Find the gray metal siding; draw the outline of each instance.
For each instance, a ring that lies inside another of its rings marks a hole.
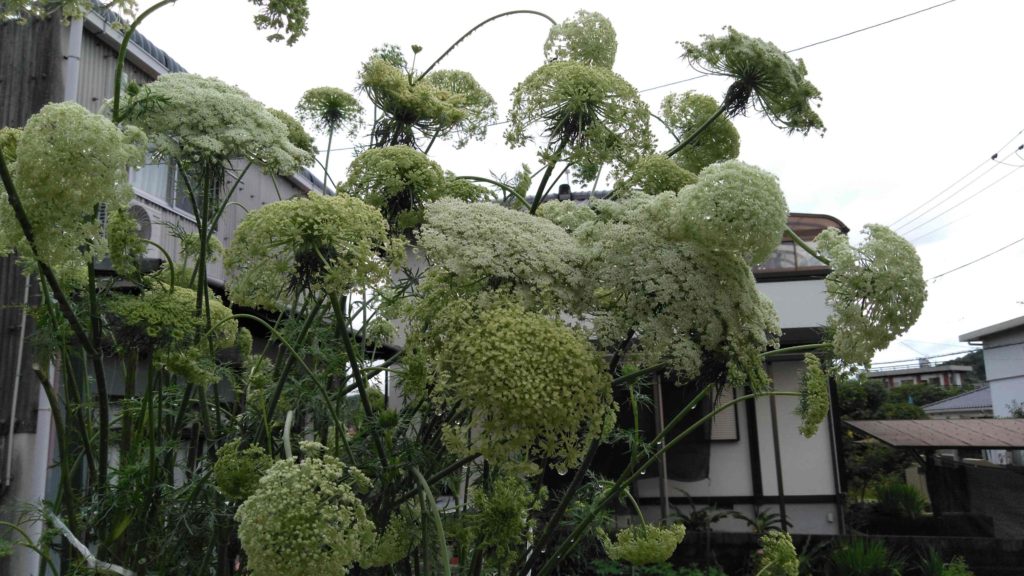
[[[25,288],[25,280],[14,256],[0,258],[0,430],[5,436],[9,428],[10,408],[13,400],[15,375],[18,367],[18,352]],[[26,343],[21,365],[22,371],[15,415],[15,433],[34,432],[36,423],[35,413],[37,408],[38,384],[32,370],[33,362],[44,363],[44,359],[33,359],[31,340],[34,324],[31,314],[27,318]],[[31,303],[38,302],[38,284],[33,282]]]
[[[0,126],[22,127],[29,117],[47,103],[60,100],[63,94],[62,53],[62,40],[64,32],[57,18],[41,21],[36,21],[23,25],[9,22],[0,24]]]
[[[81,62],[79,77],[78,102],[93,112],[99,112],[104,103],[113,96],[114,73],[116,68],[117,51],[91,32],[85,31],[83,35]],[[153,78],[131,63],[126,61],[124,71],[129,81],[133,81],[140,84],[150,82]]]

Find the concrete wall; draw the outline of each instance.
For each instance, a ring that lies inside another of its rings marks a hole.
[[[1010,415],[1010,406],[1013,402],[1024,403],[1024,326],[983,339],[983,353],[987,379],[991,388],[993,413],[997,417],[1005,417]]]

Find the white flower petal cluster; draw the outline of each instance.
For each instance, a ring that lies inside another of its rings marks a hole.
[[[834,229],[825,230],[815,240],[818,250],[829,259],[832,271],[826,279],[828,301],[833,311],[829,319],[829,327],[832,332],[833,352],[839,359],[852,364],[868,364],[876,351],[883,349],[916,322],[923,308],[927,293],[920,260],[912,244],[885,226],[868,224],[864,229],[865,241],[858,247],[851,247],[846,237]]]
[[[326,196],[313,192],[306,197],[268,204],[248,214],[239,226],[223,261],[229,274],[228,288],[232,301],[241,305],[278,309],[291,300],[287,295],[306,290],[337,294],[356,288],[369,287],[386,278],[389,268],[384,256],[390,247],[385,221],[377,210],[356,198],[348,196]]]
[[[55,268],[83,267],[92,256],[103,257],[105,249],[99,222],[94,218],[98,204],[106,204],[110,212],[126,205],[132,196],[127,176],[127,166],[140,164],[143,159],[141,143],[142,135],[137,130],[125,134],[104,117],[91,113],[77,103],[47,104],[29,119],[18,137],[16,132],[8,131],[4,140],[5,158],[17,158],[10,166],[13,182],[32,229],[39,259]],[[31,254],[2,185],[0,185],[0,252],[15,248],[23,255]]]
[[[801,380],[801,394],[797,414],[801,417],[800,433],[807,438],[813,437],[828,414],[830,405],[827,376],[822,367],[819,358],[812,354],[807,353],[804,358],[804,370]]]
[[[233,159],[243,158],[275,174],[292,174],[302,167],[313,163],[313,155],[291,143],[288,126],[245,92],[218,79],[183,73],[164,74],[143,88],[134,96],[125,101],[124,108],[132,111],[128,119],[147,132],[156,151],[160,154],[183,162],[219,165]]]
[[[509,127],[504,136],[510,147],[520,147],[532,140],[537,129],[541,130],[550,148],[539,152],[542,162],[550,162],[552,153],[557,151],[561,159],[573,166],[574,173],[582,181],[594,180],[603,165],[630,166],[643,156],[654,151],[649,124],[650,111],[634,87],[610,69],[571,61],[557,61],[541,66],[515,88],[509,118]]]
[[[618,45],[614,28],[609,20],[599,13],[580,10],[571,18],[552,27],[544,46],[545,61],[566,60],[611,69],[614,64]]]
[[[433,266],[432,273],[447,273],[466,283],[482,284],[492,288],[504,288],[518,294],[523,301],[544,308],[573,306],[578,299],[583,279],[582,270],[583,256],[575,239],[551,221],[491,203],[468,203],[446,198],[427,206],[425,224],[419,235],[419,243]]]
[[[606,553],[611,560],[624,562],[634,565],[643,565],[656,564],[667,561],[671,557],[679,543],[684,539],[686,532],[685,524],[678,523],[664,527],[645,524],[631,526],[619,531],[614,542],[602,531],[598,531],[598,536]]]
[[[284,460],[276,462],[260,480],[258,490],[239,507],[235,517],[239,524],[238,534],[248,558],[248,567],[254,576],[319,576],[347,574],[350,567],[361,559],[365,549],[375,538],[375,526],[353,488],[369,482],[362,473],[330,455],[308,457],[302,461]]]
[[[772,530],[760,537],[762,553],[758,559],[756,574],[766,576],[797,576],[800,572],[800,562],[791,537],[788,533],[776,530]]]
[[[700,173],[695,184],[685,187],[677,194],[662,194],[651,208],[662,232],[668,239],[693,241],[712,250],[726,251],[737,254],[749,263],[762,262],[778,246],[787,223],[788,206],[775,176],[756,167],[734,160],[709,166]]]
[[[437,311],[427,331],[418,338],[437,382],[429,398],[439,411],[456,406],[470,411],[469,419],[460,426],[454,426],[446,438],[464,438],[472,430],[473,438],[469,451],[476,451],[495,464],[517,462],[536,472],[536,466],[527,463],[547,461],[551,467],[562,470],[578,466],[591,441],[604,436],[614,424],[615,408],[612,401],[610,376],[602,370],[600,358],[584,337],[558,320],[526,310],[514,303],[497,303],[483,308],[458,300]],[[449,443],[450,449],[457,451],[467,447]]]
[[[696,377],[707,360],[714,359],[729,364],[731,381],[762,386],[766,381],[759,353],[777,345],[780,330],[777,316],[771,303],[756,290],[754,278],[746,261],[728,252],[714,251],[694,242],[667,240],[653,230],[646,219],[648,200],[631,210],[626,202],[626,212],[617,220],[601,222],[580,231],[586,238],[595,272],[594,289],[599,308],[594,317],[594,327],[604,346],[618,346],[628,333],[635,332],[636,344],[631,348],[632,360],[643,366],[666,362],[684,378]]]
[[[718,118],[710,125],[692,142],[677,153],[673,158],[683,168],[698,175],[704,168],[715,163],[733,159],[738,156],[740,149],[740,136],[732,121],[723,116]],[[681,141],[692,134],[717,112],[719,104],[713,97],[691,91],[680,94],[673,93],[666,96],[661,103],[661,115],[666,125],[676,138]]]

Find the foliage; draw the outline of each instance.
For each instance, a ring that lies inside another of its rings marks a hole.
[[[913,519],[923,515],[927,504],[924,498],[915,487],[895,480],[891,480],[876,487],[875,492],[877,500],[877,510],[881,513],[901,518]]]
[[[834,549],[831,555],[832,564],[836,571],[837,576],[898,576],[904,563],[900,557],[889,553],[884,541],[874,539],[854,538]]]
[[[430,66],[420,73],[393,44],[374,51],[361,69],[358,95],[373,106],[374,127],[335,197],[312,193],[252,210],[233,231],[220,220],[248,169],[286,175],[313,161],[314,145],[302,125],[219,80],[184,74],[168,74],[148,85],[128,85],[109,109],[119,126],[67,104],[46,108],[21,131],[0,130],[0,153],[14,180],[5,179],[4,245],[63,267],[41,277],[41,304],[34,314],[46,332],[36,357],[64,367],[56,421],[60,463],[60,500],[49,504],[96,554],[137,573],[186,574],[434,574],[447,570],[449,543],[472,573],[549,575],[586,565],[603,547],[612,559],[603,569],[619,571],[624,560],[645,574],[700,574],[665,564],[685,534],[685,525],[634,525],[608,537],[615,503],[656,460],[654,452],[696,430],[673,417],[659,439],[642,439],[635,424],[647,399],[640,383],[658,373],[694,390],[696,404],[725,385],[750,386],[753,396],[798,394],[773,389],[764,367],[782,332],[773,306],[757,291],[750,264],[776,247],[786,222],[787,205],[774,175],[734,160],[739,140],[723,115],[754,108],[794,132],[822,128],[809,106],[819,97],[801,67],[769,44],[734,33],[687,48],[694,63],[736,79],[722,104],[691,94],[665,101],[662,119],[681,140],[667,155],[654,155],[648,109],[633,86],[611,70],[617,42],[607,18],[582,11],[552,29],[544,52],[552,59],[516,86],[506,139],[512,147],[535,146],[540,167],[524,165],[516,176],[454,176],[427,156],[438,140],[465,147],[497,119],[495,101],[469,73]],[[848,362],[905,327],[919,301],[895,277],[914,284],[921,274],[906,246],[875,231],[860,250],[822,239],[837,275],[830,294],[842,311],[831,334]],[[182,248],[161,271],[148,275],[136,265],[143,248],[126,213],[126,165],[142,160],[142,142],[184,182],[194,220],[170,232]],[[363,119],[358,99],[337,88],[307,91],[297,111],[311,129],[342,135]],[[305,29],[308,12],[301,0],[256,0],[257,25],[291,41]],[[612,199],[543,203],[564,173],[593,183],[607,170],[619,183]],[[808,356],[801,409],[805,435],[816,430],[828,409],[824,368]],[[231,241],[223,254],[230,305],[255,308],[234,313],[214,291],[207,265],[222,252],[217,236]],[[613,442],[628,449],[629,466],[604,473],[594,462],[600,446]],[[775,534],[766,539],[765,570],[792,565],[792,544]],[[768,510],[747,521],[759,532],[778,524],[778,514]],[[83,265],[108,254],[116,267],[100,277]],[[109,213],[105,239],[94,216],[101,200]],[[687,519],[698,533],[716,517],[706,512]],[[843,293],[843,282],[866,289]],[[323,443],[292,442],[293,435]]]
[[[717,162],[734,159],[738,156],[740,148],[740,136],[732,122],[726,118],[719,118],[707,127],[692,144],[682,149],[673,159],[679,163],[681,167],[695,174],[699,174],[706,167]],[[682,94],[673,93],[664,97],[661,106],[661,116],[666,126],[676,139],[680,140],[693,133],[712,117],[720,106],[713,97],[689,91]]]

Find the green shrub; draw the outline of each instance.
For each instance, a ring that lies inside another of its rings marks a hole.
[[[904,564],[902,558],[890,554],[883,541],[856,538],[842,545],[834,550],[831,555],[832,563],[838,576],[898,576]]]
[[[924,498],[916,488],[907,484],[893,480],[876,487],[876,496],[878,501],[877,508],[878,512],[885,514],[902,518],[918,518],[924,514],[927,504]]]

